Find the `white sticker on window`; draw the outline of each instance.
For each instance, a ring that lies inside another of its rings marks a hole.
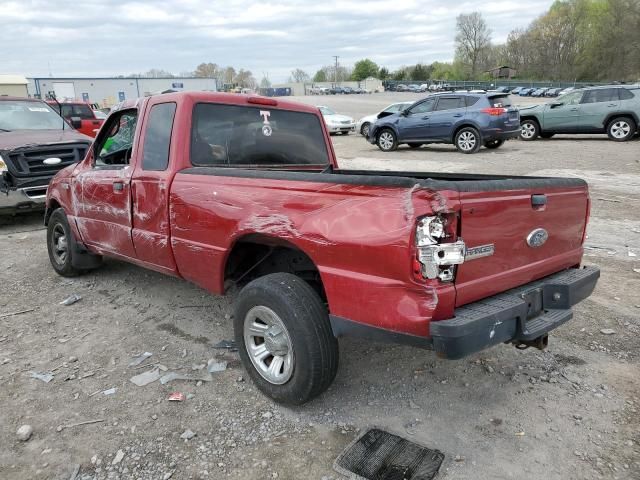
[[[44,107],[28,107],[29,110],[35,112],[49,112],[49,109],[48,109]]]
[[[272,128],[269,121],[270,111],[260,110],[260,114],[263,118],[263,123],[262,132],[264,136],[271,136],[272,134]]]

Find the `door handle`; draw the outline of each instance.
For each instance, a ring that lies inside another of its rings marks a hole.
[[[430,118],[429,116],[423,116],[422,119],[426,120]]]
[[[455,114],[452,116],[458,118],[464,116],[461,114]]]
[[[124,190],[124,183],[119,181],[115,181],[117,182],[113,182],[113,191],[116,192],[120,192]]]
[[[615,107],[618,105],[614,104],[608,104],[607,107]]]
[[[578,111],[578,108],[573,108],[571,109],[569,110],[571,111]]]

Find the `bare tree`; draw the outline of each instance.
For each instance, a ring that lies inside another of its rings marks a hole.
[[[219,78],[222,74],[221,68],[217,64],[213,63],[201,63],[195,68],[194,74],[196,77],[207,78]]]
[[[479,72],[479,67],[484,56],[486,56],[491,44],[491,31],[488,27],[480,12],[473,12],[469,14],[462,14],[457,17],[457,34],[455,38],[456,44],[456,58],[470,67],[471,76],[475,78]]]
[[[297,68],[291,72],[291,77],[292,83],[305,83],[310,81],[310,76],[304,71],[301,69]]]

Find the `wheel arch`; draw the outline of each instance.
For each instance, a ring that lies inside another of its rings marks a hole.
[[[480,140],[481,144],[484,141],[481,129],[478,125],[473,122],[469,121],[465,121],[455,127],[453,131],[452,135],[450,139],[452,144],[455,143],[455,139],[458,133],[463,129],[468,127],[473,128],[477,131],[480,136]]]
[[[235,239],[229,249],[222,266],[222,292],[226,291],[231,285],[244,284],[250,281],[272,273],[291,273],[308,282],[326,303],[326,295],[323,280],[318,265],[306,251],[299,245],[289,240],[262,233],[247,233]]]
[[[638,116],[635,112],[629,111],[624,111],[618,112],[608,114],[605,118],[603,122],[603,128],[606,129],[610,122],[615,118],[622,117],[626,117],[630,118],[634,121],[636,125],[636,129],[638,129],[640,122]]]

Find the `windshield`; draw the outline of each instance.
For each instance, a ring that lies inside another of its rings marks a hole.
[[[17,130],[50,130],[70,128],[58,114],[53,109],[43,102],[23,101],[17,100],[15,101],[0,101],[0,130],[8,131]]]
[[[322,106],[323,107],[319,107],[320,110],[323,115],[333,115],[336,113],[330,109],[330,108]]]

